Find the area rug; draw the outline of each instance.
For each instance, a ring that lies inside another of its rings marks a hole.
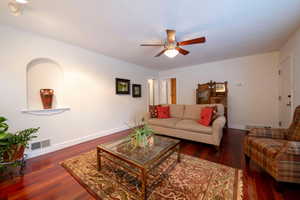
[[[157,185],[154,181],[152,185],[149,189],[147,199],[152,200],[239,200],[246,199],[243,182],[243,175],[242,170],[237,169],[186,155],[182,155],[181,162],[176,164],[176,155],[173,155],[157,167],[157,172],[151,173],[149,180],[157,180],[156,175],[160,174],[160,171],[168,171],[159,176]],[[140,184],[138,180],[133,177],[128,175],[126,171],[118,166],[113,166],[105,160],[101,172],[97,171],[96,151],[91,151],[63,161],[61,164],[83,187],[97,199],[110,200],[131,200],[138,199],[135,192],[125,188],[139,188]],[[122,178],[128,181],[121,181],[122,184],[119,184]],[[170,171],[166,170],[167,167]]]

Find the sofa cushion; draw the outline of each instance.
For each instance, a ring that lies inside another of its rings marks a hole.
[[[212,134],[212,127],[210,127],[204,126],[198,123],[197,121],[193,120],[181,120],[177,123],[176,124],[176,128],[179,129],[190,131],[203,133],[208,134]]]
[[[175,128],[176,123],[180,121],[180,119],[176,118],[171,118],[163,119],[151,118],[153,119],[149,119],[148,122],[150,125],[154,125],[166,127],[171,128]]]
[[[183,116],[184,111],[185,107],[184,105],[174,104],[169,104],[170,110],[170,117],[173,118],[177,118],[181,119]]]

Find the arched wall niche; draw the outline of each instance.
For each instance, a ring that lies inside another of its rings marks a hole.
[[[54,91],[53,106],[52,104],[53,109],[61,107],[63,96],[64,76],[63,71],[60,65],[55,61],[51,59],[47,58],[36,58],[28,63],[26,73],[27,71],[27,110],[43,110],[43,107],[40,95],[40,89],[47,89],[45,88],[53,89]]]

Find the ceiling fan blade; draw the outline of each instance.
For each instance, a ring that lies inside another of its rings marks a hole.
[[[173,43],[175,41],[175,37],[176,31],[174,30],[170,30],[168,29],[166,30],[167,34],[167,39],[169,43]]]
[[[164,46],[164,44],[142,44],[139,46]]]
[[[180,51],[178,52],[184,55],[190,54],[188,53],[190,52],[179,47],[176,47],[176,50]]]
[[[190,40],[179,42],[178,43],[179,46],[191,45],[194,44],[205,43],[206,42],[206,38],[205,37],[202,37],[198,38]]]
[[[163,49],[161,52],[154,56],[157,57],[158,57],[162,55],[167,49]]]

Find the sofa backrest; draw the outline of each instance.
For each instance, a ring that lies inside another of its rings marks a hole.
[[[196,104],[192,105],[185,105],[184,113],[183,115],[183,119],[199,120],[200,118],[200,114],[203,108],[206,107],[210,107],[217,106],[218,115],[224,115],[224,106],[221,104]]]
[[[173,118],[186,119],[199,120],[201,111],[204,107],[210,107],[217,106],[218,110],[218,115],[224,115],[224,106],[221,104],[198,104],[190,105],[172,104],[161,105],[163,106],[169,106],[170,108],[170,117]]]
[[[170,108],[170,117],[173,118],[181,118],[179,119],[183,118],[184,111],[185,107],[184,105],[176,104],[170,104],[168,105]]]

